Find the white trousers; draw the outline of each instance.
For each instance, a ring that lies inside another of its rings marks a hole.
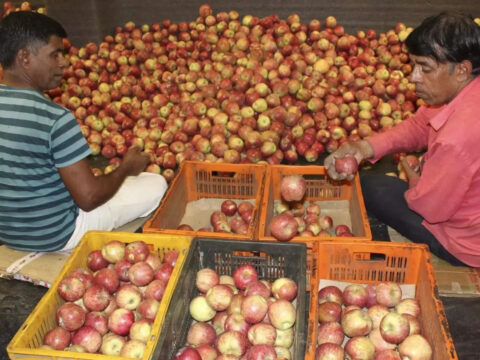
[[[75,229],[70,239],[61,252],[69,252],[78,244],[85,233],[91,230],[110,231],[138,218],[144,217],[148,215],[157,208],[166,191],[168,186],[166,181],[163,176],[156,174],[147,172],[143,172],[136,176],[127,177],[117,192],[112,198],[102,205],[91,211],[86,212],[80,209],[76,220]]]

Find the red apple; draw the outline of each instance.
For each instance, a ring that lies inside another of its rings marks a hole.
[[[288,241],[292,239],[296,235],[298,231],[298,223],[292,215],[286,212],[280,214],[275,216],[270,223],[269,227],[271,235],[280,241]]]
[[[141,359],[143,356],[145,351],[146,345],[146,344],[140,341],[136,340],[130,340],[125,343],[120,352],[120,356],[130,358],[134,358]]]
[[[237,267],[234,271],[233,276],[234,282],[236,287],[241,290],[245,290],[248,285],[258,280],[258,275],[256,269],[252,265],[248,264],[244,264]]]
[[[246,336],[247,336],[248,329],[250,328],[250,324],[245,320],[244,316],[240,313],[232,313],[225,318],[224,325],[224,330],[227,331],[236,331],[240,332]]]
[[[288,176],[284,176],[281,181],[280,186],[280,192],[283,199],[288,202],[293,201],[298,201],[302,200],[305,195],[306,189],[306,181],[302,176],[298,175],[290,175]]]
[[[70,276],[65,276],[60,282],[58,286],[58,292],[63,299],[69,302],[73,302],[83,297],[85,290],[85,285],[81,280],[76,277]]]
[[[321,323],[318,327],[317,334],[317,345],[325,343],[334,343],[340,345],[342,344],[344,339],[344,335],[342,327],[339,322],[332,321],[330,322],[325,322]]]
[[[251,324],[257,323],[263,320],[267,312],[269,306],[266,299],[259,295],[251,295],[245,297],[241,305],[242,314],[247,322]]]
[[[148,298],[141,301],[136,310],[140,315],[147,319],[154,320],[158,311],[160,304],[157,300],[150,298]]]
[[[388,342],[383,338],[379,329],[378,328],[374,328],[370,333],[369,335],[368,335],[373,344],[374,344],[376,352],[382,351],[385,350],[392,350],[396,349],[397,345]]]
[[[106,334],[108,330],[107,323],[108,325],[108,320],[107,316],[100,312],[89,312],[86,314],[84,326],[89,326],[93,328],[99,332],[102,336]]]
[[[189,346],[187,346],[178,350],[178,351],[175,355],[174,360],[203,360],[200,355],[198,351],[194,348]]]
[[[192,324],[189,329],[187,335],[187,344],[192,346],[197,347],[204,344],[211,345],[213,344],[216,338],[216,334],[215,330],[213,326],[207,323],[203,322],[197,322]]]
[[[259,295],[267,299],[271,296],[271,291],[269,287],[262,281],[257,280],[251,283],[245,288],[244,293],[245,296],[254,295]]]
[[[274,347],[272,345],[264,344],[256,344],[249,348],[245,356],[247,360],[264,360],[277,359],[277,354]]]
[[[404,314],[408,314],[413,316],[414,317],[418,317],[420,314],[420,306],[418,301],[414,298],[405,298],[400,301],[396,306],[395,304],[395,310],[397,313]]]
[[[296,283],[292,280],[288,278],[277,278],[272,284],[271,292],[276,299],[283,299],[288,301],[292,301],[297,295],[297,287]]]
[[[248,341],[245,335],[237,331],[226,331],[219,335],[217,339],[216,345],[219,352],[223,355],[233,355],[237,357],[241,357],[246,352],[248,345]]]
[[[102,341],[102,337],[100,333],[92,327],[88,326],[83,326],[75,332],[72,338],[72,345],[81,345],[87,352],[92,353],[97,352],[100,348]]]
[[[119,285],[119,278],[117,273],[114,269],[108,268],[103,268],[96,272],[94,276],[94,283],[105,288],[108,292],[112,293],[116,291]]]
[[[151,253],[149,253],[145,260],[146,263],[153,269],[154,273],[159,269],[162,263],[160,258],[157,254]]]
[[[380,323],[379,328],[381,334],[383,338],[386,341],[390,343],[397,344],[401,343],[409,334],[410,330],[409,320],[401,314],[394,312],[390,312],[384,316]]]
[[[315,351],[315,360],[344,360],[345,358],[345,353],[344,349],[340,345],[332,343],[325,343],[318,345]]]
[[[122,348],[126,342],[125,338],[116,334],[110,332],[106,334],[103,338],[103,340],[100,349],[100,353],[106,355],[116,356],[120,356],[120,353]]]
[[[330,301],[322,301],[318,306],[317,310],[318,316],[318,320],[320,323],[327,322],[335,321],[336,322],[340,321],[342,313],[342,308],[340,304],[336,302]]]
[[[282,330],[288,329],[292,327],[295,323],[296,319],[296,310],[294,306],[288,300],[279,299],[269,305],[268,312],[268,316],[271,323],[275,328]]]
[[[233,216],[237,211],[237,204],[232,200],[226,200],[222,202],[221,206],[221,210],[225,215],[229,216]]]
[[[402,359],[421,360],[430,360],[434,358],[432,356],[433,352],[431,346],[424,336],[419,334],[415,334],[407,337],[398,347],[399,354]]]
[[[215,270],[208,268],[203,268],[198,271],[196,275],[196,283],[195,283],[198,290],[203,293],[207,293],[208,290],[214,286],[219,284],[219,276],[216,272]]]
[[[345,334],[350,337],[365,336],[371,331],[372,327],[372,321],[366,311],[359,309],[354,309],[344,314],[341,320],[341,324]]]
[[[202,360],[213,360],[217,359],[218,355],[218,353],[216,349],[212,346],[210,345],[204,344],[195,348],[199,354]]]
[[[260,344],[264,344],[273,346],[275,343],[277,334],[276,330],[272,325],[264,323],[258,323],[253,325],[248,329],[247,336],[251,344],[256,345]]]
[[[86,289],[85,293],[83,297],[83,303],[89,311],[102,311],[106,308],[110,301],[111,296],[107,290],[103,286],[97,285],[93,285]]]
[[[166,253],[165,254],[163,260],[163,262],[168,264],[173,268],[175,265],[177,261],[178,255],[178,251],[174,250],[170,250]]]
[[[343,303],[347,306],[352,305],[356,305],[360,307],[365,307],[367,300],[367,292],[364,286],[360,284],[351,284],[346,286],[343,292]]]
[[[335,286],[332,285],[324,287],[318,291],[318,302],[320,303],[328,301],[332,302],[336,302],[340,304],[341,306],[343,303],[343,294],[341,289]]]
[[[129,279],[134,285],[139,286],[144,286],[151,282],[154,278],[154,274],[153,270],[149,264],[144,261],[141,261],[134,264],[129,268],[128,273]]]
[[[368,308],[376,304],[377,304],[376,297],[376,285],[372,284],[369,284],[365,286],[365,288],[367,292],[367,303],[366,305]]]
[[[128,334],[133,323],[135,321],[133,312],[129,310],[121,308],[118,308],[111,313],[108,319],[108,329],[118,335],[124,336]]]
[[[221,311],[226,310],[229,306],[232,300],[234,294],[231,288],[226,285],[219,284],[215,285],[208,290],[206,294],[206,300],[209,305],[216,311]]]
[[[141,241],[134,241],[130,243],[128,243],[125,247],[125,259],[131,263],[136,263],[140,261],[144,261],[147,257],[149,253],[149,250],[147,244],[143,241],[139,240]]]
[[[395,350],[384,350],[375,353],[373,360],[401,360],[399,353]]]
[[[399,303],[402,298],[402,291],[400,287],[397,283],[391,282],[382,282],[376,285],[376,299],[378,304],[384,305],[388,307],[394,307]]]
[[[128,272],[129,268],[133,265],[131,263],[125,259],[121,259],[121,260],[116,263],[115,262],[114,269],[118,276],[119,280],[124,281],[129,281]]]
[[[161,301],[165,292],[167,284],[162,280],[160,280],[156,279],[156,280],[151,281],[147,286],[144,294],[145,298],[150,298],[154,299],[158,301]]]
[[[372,324],[373,328],[378,328],[383,317],[389,313],[391,311],[386,306],[378,304],[371,306],[367,311],[372,321]]]
[[[355,157],[353,156],[345,156],[347,157],[340,158],[336,158],[335,161],[335,168],[338,173],[342,173],[347,175],[351,175],[355,174],[358,170],[358,163]]]
[[[125,250],[125,244],[117,240],[111,240],[104,245],[101,250],[102,257],[110,263],[115,263],[124,258]]]
[[[46,333],[43,340],[43,344],[51,347],[56,350],[64,350],[70,343],[71,337],[70,332],[62,327],[56,327]]]
[[[168,283],[170,277],[173,271],[173,267],[170,263],[166,262],[165,261],[155,273],[154,275],[154,279],[162,280],[166,283]]]
[[[132,284],[127,283],[121,286],[118,290],[115,295],[115,299],[118,307],[123,308],[129,310],[135,310],[142,301],[142,295],[138,287]]]
[[[142,342],[146,344],[150,337],[151,332],[152,328],[152,322],[150,319],[142,318],[135,321],[130,328],[129,332],[129,336],[131,340],[137,340]]]
[[[56,323],[61,327],[69,331],[73,331],[78,329],[84,325],[86,313],[85,310],[78,305],[68,302],[60,306],[56,311]]]
[[[364,336],[357,336],[348,340],[345,346],[345,351],[348,356],[353,359],[357,359],[361,358],[366,359],[372,359],[374,355],[375,351],[375,347],[369,338]]]
[[[102,256],[102,251],[100,250],[93,250],[88,254],[87,259],[87,265],[90,270],[95,271],[99,270],[108,266],[109,262]]]

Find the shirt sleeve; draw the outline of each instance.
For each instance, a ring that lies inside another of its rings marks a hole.
[[[429,158],[425,162],[421,176],[416,184],[410,184],[410,188],[406,191],[405,196],[408,205],[411,209],[419,214],[429,223],[437,223],[446,221],[452,217],[457,211],[461,205],[474,177],[474,162],[471,156],[454,145],[444,144],[436,144],[431,148],[429,148]],[[445,176],[439,176],[439,174],[449,174]]]
[[[374,151],[374,157],[370,161],[374,163],[381,159],[385,155],[397,152],[408,151],[419,151],[426,147],[428,143],[428,139],[429,127],[428,123],[431,117],[429,109],[422,107],[417,111],[416,115],[405,120],[391,129],[382,133],[373,136],[367,139]]]
[[[60,117],[56,121],[52,129],[51,138],[51,145],[53,160],[56,167],[59,168],[71,165],[87,157],[91,154],[91,150],[86,140],[83,136],[77,121],[71,112],[66,112]]]

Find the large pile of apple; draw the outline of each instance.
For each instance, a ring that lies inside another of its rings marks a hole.
[[[244,359],[249,360],[272,359],[292,360],[291,349],[294,342],[294,327],[296,319],[296,309],[293,303],[297,295],[297,284],[292,280],[285,277],[270,281],[259,279],[257,272],[252,265],[246,264],[237,267],[231,276],[218,274],[214,269],[204,268],[198,271],[196,275],[196,287],[200,293],[189,302],[189,311],[193,321],[188,332],[185,346],[178,351],[174,360]]]
[[[376,285],[349,284],[343,291],[338,287],[331,285],[321,288],[318,293],[318,319],[319,323],[317,332],[315,360],[344,360],[346,355],[351,359],[398,360],[404,359],[415,360],[432,360],[432,349],[429,343],[421,334],[422,329],[419,317],[421,310],[418,301],[414,298],[403,297],[401,287],[395,282],[382,282]]]
[[[47,349],[121,356],[135,358],[142,358],[148,341],[156,315],[178,256],[178,252],[171,250],[165,254],[163,262],[157,254],[150,252],[146,242],[136,241],[126,244],[115,239],[105,244],[101,250],[94,250],[89,253],[87,260],[87,267],[76,269],[61,280],[58,286],[58,293],[65,301],[56,311],[56,327],[48,331],[44,336],[42,348]]]
[[[201,5],[196,21],[175,23],[168,20],[138,27],[132,22],[116,28],[115,34],[106,36],[101,44],[89,43],[80,48],[68,45],[68,64],[61,87],[49,92],[51,98],[73,111],[94,153],[113,160],[104,172],[112,171],[130,145],[136,144],[151,155],[151,165],[147,171],[162,172],[168,180],[172,178],[177,165],[185,159],[212,161],[266,163],[295,162],[300,156],[313,163],[324,151],[333,152],[343,141],[361,139],[398,123],[416,111],[417,101],[413,84],[407,80],[412,68],[403,42],[411,30],[401,23],[385,33],[378,34],[373,30],[359,31],[354,35],[346,33],[333,16],[303,24],[296,13],[284,20],[275,15],[260,18],[252,15],[240,17],[237,11],[212,13],[210,5]]]

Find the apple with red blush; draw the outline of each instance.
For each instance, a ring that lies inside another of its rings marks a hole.
[[[84,325],[86,315],[86,311],[78,305],[70,302],[67,302],[60,306],[56,311],[56,321],[57,325],[69,331],[74,331],[78,329]]]
[[[317,345],[325,343],[334,343],[340,345],[342,344],[345,336],[342,327],[340,323],[335,321],[330,321],[328,322],[324,322],[319,325],[317,331]]]
[[[213,345],[216,338],[216,332],[214,328],[211,324],[203,322],[196,322],[191,325],[187,333],[187,344],[192,346],[197,347],[204,344],[209,345]]]
[[[62,327],[55,327],[47,332],[44,336],[43,341],[43,345],[49,346],[53,349],[58,350],[63,350],[69,346],[71,340],[71,336],[69,331],[68,331]]]
[[[280,277],[282,278],[275,279],[272,284],[271,291],[273,295],[277,299],[283,299],[288,301],[292,301],[297,295],[297,284],[292,279],[284,277]]]
[[[197,271],[196,276],[195,284],[197,289],[201,292],[206,294],[208,290],[214,286],[219,284],[219,276],[215,270],[208,268],[204,268]]]
[[[59,284],[57,290],[61,297],[68,302],[73,302],[83,297],[85,290],[85,284],[81,280],[76,277],[70,275],[63,278],[62,279]]]
[[[368,295],[367,297],[367,292],[364,286],[360,284],[349,284],[344,288],[343,293],[343,302],[345,306],[352,305],[356,305],[360,307],[366,306]]]
[[[88,254],[87,259],[87,265],[89,269],[93,271],[97,271],[108,266],[109,262],[102,256],[102,251],[100,250],[93,250]]]
[[[130,328],[135,320],[134,313],[129,310],[121,308],[117,308],[109,315],[108,320],[108,329],[114,333],[121,336],[125,336],[129,334]]]
[[[343,304],[343,293],[341,289],[336,286],[332,285],[329,285],[324,287],[318,291],[318,301],[319,303],[328,301],[331,302],[335,302],[341,305]]]
[[[125,251],[124,258],[128,261],[133,264],[146,259],[149,254],[149,249],[147,245],[144,241],[138,240],[140,241],[135,241],[128,243],[125,247]]]
[[[234,282],[236,287],[241,290],[244,290],[249,284],[258,280],[258,275],[256,269],[252,265],[248,264],[244,264],[239,266],[234,270],[233,275]]]
[[[152,268],[149,264],[144,261],[140,261],[133,264],[128,270],[128,276],[131,283],[137,286],[145,286],[151,282],[154,278],[155,274]]]
[[[83,326],[74,333],[71,340],[73,345],[80,345],[89,353],[96,353],[100,349],[102,342],[102,335],[98,331],[93,328],[89,326]]]

